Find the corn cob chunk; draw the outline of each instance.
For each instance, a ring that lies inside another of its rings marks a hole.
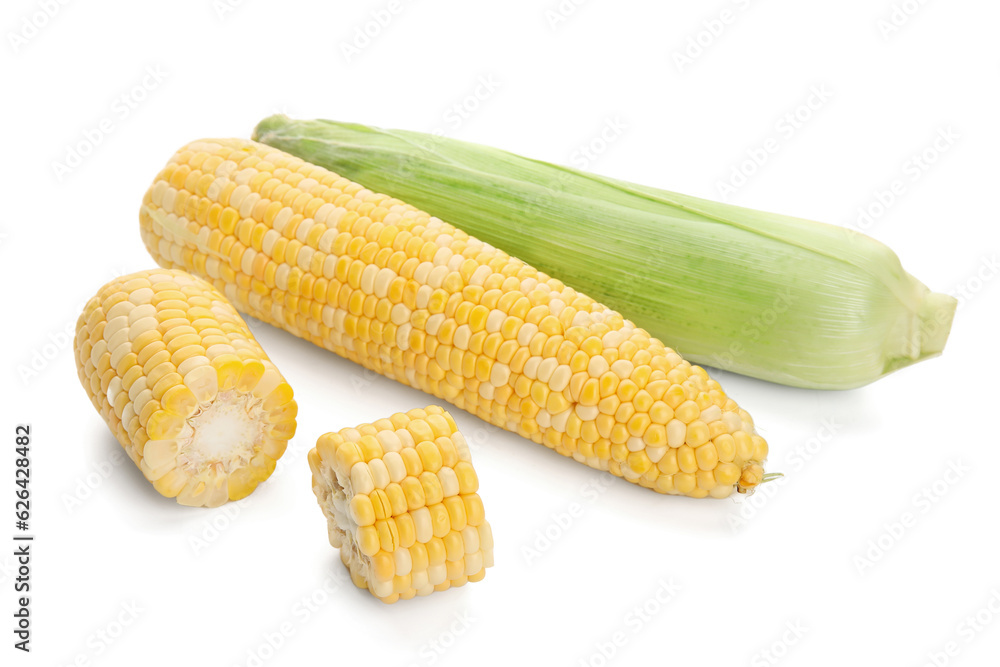
[[[289,386],[258,344],[235,309],[217,290],[202,280],[181,271],[158,269],[130,274],[109,282],[88,302],[77,324],[74,347],[79,377],[92,402],[122,446],[157,491],[183,505],[212,507],[247,496],[272,473],[295,430],[297,408]]]
[[[387,604],[483,579],[486,568],[493,566],[493,540],[490,526],[486,520],[469,449],[451,416],[439,406],[431,406],[321,436],[308,457],[313,477],[313,490],[327,520],[330,544],[340,549],[341,560],[349,569],[354,583]]]
[[[240,309],[384,375],[420,389],[574,459],[662,493],[720,497],[751,489],[762,481],[767,444],[755,431],[752,419],[705,372],[615,312],[512,257],[419,210],[273,148],[240,138],[196,141],[181,149],[159,174],[143,199],[140,216],[142,238],[153,257],[163,266],[185,268],[214,282]]]

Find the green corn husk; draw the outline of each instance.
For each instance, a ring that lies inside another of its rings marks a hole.
[[[957,303],[953,297],[934,292],[905,271],[891,249],[867,236],[835,226],[728,205],[620,181],[522,157],[492,148],[432,135],[321,120],[299,121],[276,115],[262,120],[253,138],[412,204],[519,258],[623,314],[694,362],[792,386],[825,389],[845,389],[864,385],[898,369],[942,353]]]

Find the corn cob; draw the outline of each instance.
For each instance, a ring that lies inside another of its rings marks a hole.
[[[655,336],[681,349],[688,360],[788,385],[825,389],[844,389],[864,385],[894,371],[943,352],[957,303],[954,297],[932,292],[904,269],[890,248],[859,232],[623,182],[444,137],[323,120],[300,121],[274,115],[260,122],[253,138],[413,204],[522,259],[630,317]]]
[[[77,324],[74,346],[79,378],[92,402],[122,446],[157,491],[183,505],[212,507],[248,496],[273,470],[295,430],[296,405],[290,388],[253,337],[238,313],[217,290],[202,280],[181,271],[158,269],[130,274],[109,282],[87,304]]]
[[[481,580],[493,562],[493,539],[478,492],[478,478],[472,465],[469,448],[451,416],[439,406],[431,406],[321,436],[308,458],[312,472],[314,492],[327,520],[330,544],[340,549],[341,560],[349,569],[354,583],[387,603]]]
[[[762,481],[767,444],[755,431],[752,419],[708,375],[619,314],[516,259],[415,208],[270,147],[240,138],[196,141],[181,149],[158,175],[143,199],[140,215],[142,239],[160,265],[187,269],[212,281],[239,309],[380,373],[444,399],[492,423],[554,449],[559,453],[662,493],[720,497],[751,489]]]

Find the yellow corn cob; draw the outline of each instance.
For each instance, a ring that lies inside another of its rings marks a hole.
[[[469,448],[450,415],[439,406],[431,406],[321,436],[308,457],[313,477],[313,490],[328,522],[330,544],[339,548],[342,562],[349,568],[354,583],[387,603],[481,580],[493,562],[493,537],[478,492],[478,478],[472,466]]]
[[[553,448],[556,452],[663,493],[719,497],[754,488],[762,479],[767,443],[755,433],[752,419],[708,375],[619,314],[500,251],[419,210],[268,146],[240,138],[196,141],[181,149],[159,174],[143,199],[140,216],[142,237],[150,253],[162,266],[185,268],[214,282],[240,309],[387,376],[440,397],[496,425]]]
[[[75,351],[79,377],[92,402],[128,454],[159,493],[184,505],[212,507],[248,496],[273,470],[295,430],[296,407],[291,389],[257,343],[232,305],[211,284],[181,271],[159,269],[131,274],[109,282],[88,302],[76,326]]]

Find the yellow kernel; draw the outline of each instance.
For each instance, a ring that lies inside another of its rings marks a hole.
[[[680,470],[686,473],[693,473],[698,470],[698,464],[695,450],[690,446],[685,444],[676,449],[677,462]]]
[[[697,405],[694,401],[688,400],[685,401],[675,408],[675,417],[684,423],[689,424],[697,419],[701,412]]]
[[[699,420],[695,420],[687,425],[685,442],[693,447],[697,447],[709,441],[710,434],[708,426]]]

